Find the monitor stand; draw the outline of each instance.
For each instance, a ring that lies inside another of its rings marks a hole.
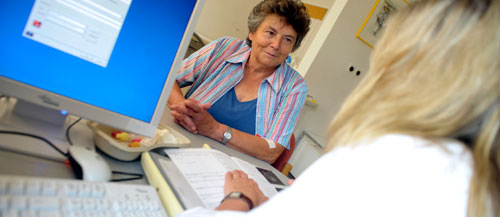
[[[0,99],[0,130],[5,131],[13,131],[31,134],[43,137],[51,142],[62,151],[66,153],[70,143],[66,139],[65,133],[68,126],[72,123],[77,120],[77,117],[65,115],[59,111],[21,100],[17,100],[12,98],[8,99],[4,97]],[[17,153],[34,156],[57,161],[66,160],[66,156],[64,156],[48,145],[48,144],[41,140],[25,136],[0,133],[0,149]],[[80,123],[72,127],[70,134],[73,143],[84,143],[93,145],[93,135],[89,128],[84,123]]]

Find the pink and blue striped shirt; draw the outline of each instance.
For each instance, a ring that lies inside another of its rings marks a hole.
[[[252,49],[247,45],[246,41],[230,37],[223,37],[212,42],[191,55],[189,58],[185,59],[177,77],[177,81],[180,87],[192,85],[186,94],[186,98],[194,98],[203,103],[214,103],[241,81],[246,62],[250,55]],[[282,63],[277,68],[275,72],[261,83],[257,98],[255,131],[257,135],[281,144],[288,149],[290,138],[306,98],[307,88],[306,83],[299,73],[286,63]]]

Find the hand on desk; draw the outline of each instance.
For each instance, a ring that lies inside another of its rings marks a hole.
[[[210,104],[200,104],[197,100],[193,99],[186,99],[183,103],[175,104],[170,106],[172,116],[174,117],[174,121],[192,133],[205,135],[208,136],[209,131],[213,126],[218,124],[207,111],[211,106]]]
[[[202,104],[198,101],[194,99],[189,99],[185,101],[186,106],[188,109],[187,115],[191,118],[199,134],[209,137],[213,139],[217,140],[221,133],[217,130],[221,127],[221,124],[215,120],[212,116],[207,110],[212,106],[208,103]]]
[[[210,138],[216,141],[222,141],[224,132],[228,129],[228,126],[217,122],[207,110],[212,106],[209,103],[203,104],[193,98],[175,101],[175,104],[170,104],[171,113],[174,118],[174,121],[192,133],[199,134]],[[227,142],[226,145],[236,150],[267,162],[271,164],[276,161],[285,149],[286,148],[277,142],[273,141],[272,145],[266,139],[240,131],[236,129],[232,130],[233,135],[230,141]]]

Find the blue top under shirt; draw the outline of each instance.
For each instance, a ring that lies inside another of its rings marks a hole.
[[[233,86],[233,88],[230,90],[214,103],[208,111],[213,117],[218,122],[229,126],[233,128],[250,134],[255,136],[256,110],[256,105],[257,99],[251,100],[252,101],[241,102],[238,100]]]

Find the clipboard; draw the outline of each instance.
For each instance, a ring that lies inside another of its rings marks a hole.
[[[151,151],[147,152],[143,152],[141,156],[141,164],[150,185],[156,189],[165,210],[169,216],[174,216],[187,209],[199,206],[203,206],[203,204],[182,174],[174,164],[171,159],[160,151],[156,152]]]
[[[188,181],[183,173],[170,157],[168,157],[164,149],[157,149],[154,151],[144,152],[141,157],[141,163],[147,178],[150,184],[157,189],[160,198],[166,211],[170,216],[174,216],[179,213],[187,209],[197,207],[205,207],[207,202],[213,204],[213,200],[203,202],[193,187]],[[252,165],[249,171],[247,167],[241,167],[245,172],[249,172],[254,168],[253,177],[257,182],[262,184],[264,194],[276,194],[272,192],[279,191],[286,187],[272,171],[256,167]],[[195,155],[199,153],[198,151],[186,150],[186,153],[194,153]],[[171,150],[166,152],[179,153],[177,150]],[[237,158],[233,160],[243,161]],[[263,175],[254,176],[259,173]],[[276,191],[270,190],[274,188]],[[251,176],[250,172],[249,177]]]

